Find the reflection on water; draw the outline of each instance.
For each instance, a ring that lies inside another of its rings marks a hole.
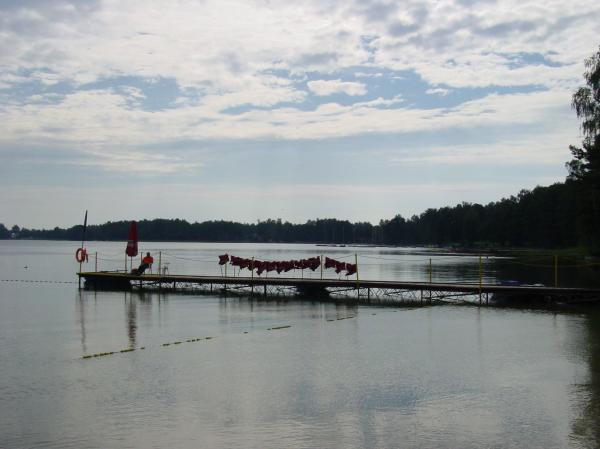
[[[138,296],[135,300],[131,299],[131,295],[126,294],[125,299],[126,312],[127,324],[127,331],[129,342],[129,346],[133,349],[136,345],[136,338],[137,322],[136,318],[137,306],[137,301],[142,302],[145,295]],[[127,296],[130,296],[128,299]]]
[[[577,384],[573,385],[573,394],[577,410],[577,415],[572,424],[573,437],[576,441],[581,442],[583,447],[595,448],[600,447],[600,311],[594,310],[588,314],[585,327],[587,332],[587,338],[582,342],[585,346],[587,359],[589,366],[589,373],[585,383]]]
[[[89,447],[220,447],[227,448],[312,447],[374,448],[405,447],[444,448],[513,447],[598,447],[600,443],[600,317],[599,311],[553,312],[451,306],[397,309],[294,300],[186,295],[163,292],[110,292],[76,291],[76,285],[56,285],[1,283],[0,288],[0,447],[84,448]],[[428,257],[395,253],[379,256],[400,258],[402,262],[385,261],[387,265],[366,265],[362,273],[369,276],[428,277]],[[450,258],[433,264],[436,279],[478,276],[478,258],[465,263]],[[43,249],[55,273],[73,273],[70,259],[65,262],[66,244],[53,243],[60,250]],[[23,275],[9,257],[0,257],[0,266],[12,279]],[[36,248],[28,243],[27,257],[13,256],[27,262],[38,278],[49,273],[35,272]],[[115,355],[83,361],[81,355],[117,350]],[[296,256],[304,253],[265,246],[261,251]],[[488,276],[501,276],[491,268],[493,261],[486,262]],[[118,353],[125,348],[139,348],[132,353]],[[426,261],[406,262],[416,256]],[[180,340],[180,345],[161,346]]]

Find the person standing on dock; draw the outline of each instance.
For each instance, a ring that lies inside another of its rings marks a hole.
[[[141,264],[138,268],[138,274],[140,275],[144,273],[146,269],[150,268],[154,261],[154,260],[150,253],[148,251],[143,259]]]

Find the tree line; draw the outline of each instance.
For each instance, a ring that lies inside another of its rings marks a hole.
[[[254,223],[240,223],[229,221],[210,221],[190,223],[179,219],[165,219],[143,220],[138,223],[140,238],[145,241],[237,242],[260,242],[397,245],[458,245],[466,247],[529,247],[552,248],[583,246],[595,254],[600,254],[600,50],[586,61],[585,84],[573,94],[572,106],[581,122],[583,140],[580,147],[571,146],[572,160],[567,163],[568,175],[564,182],[531,190],[523,190],[516,195],[485,205],[464,203],[451,207],[433,208],[407,219],[399,215],[374,225],[367,222],[352,223],[346,220],[330,219],[317,219],[298,224],[271,219]],[[0,238],[81,240],[82,225],[64,229],[41,230],[21,228],[15,225],[10,230],[0,223]],[[87,227],[87,240],[127,240],[129,221],[118,221]]]
[[[523,190],[517,195],[484,205],[464,203],[451,207],[432,209],[406,219],[400,215],[375,224],[334,219],[318,219],[299,224],[271,219],[254,223],[243,223],[228,221],[208,221],[191,223],[180,219],[164,219],[142,220],[138,222],[138,232],[142,241],[240,242],[270,242],[293,243],[402,245],[455,245],[465,247],[485,246],[502,247],[543,247],[552,248],[584,245],[591,247],[595,244],[590,238],[599,236],[588,232],[591,217],[586,214],[585,187],[580,181],[569,180],[546,187],[537,187],[531,191]],[[79,225],[64,229],[60,228],[36,230],[13,226],[10,230],[0,223],[0,238],[67,240],[81,240],[83,227]],[[130,221],[116,221],[87,227],[85,240],[127,240]]]

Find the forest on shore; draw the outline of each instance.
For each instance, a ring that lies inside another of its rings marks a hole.
[[[531,191],[522,190],[518,195],[485,205],[465,203],[456,206],[431,209],[407,219],[399,215],[389,220],[382,220],[376,225],[366,222],[352,223],[346,220],[330,219],[317,219],[298,224],[274,220],[259,221],[255,223],[240,223],[229,221],[210,221],[190,223],[179,219],[164,219],[142,220],[137,223],[141,241],[233,242],[267,242],[300,243],[401,245],[453,245],[465,247],[529,247],[552,248],[583,246],[592,247],[593,243],[589,238],[595,235],[587,232],[593,224],[585,185],[581,181],[569,180],[546,187],[538,187]],[[65,229],[57,228],[47,230],[26,229],[13,226],[11,230],[0,224],[0,238],[67,240],[82,240],[82,224]],[[103,240],[126,241],[128,233],[130,221],[117,221],[96,225],[87,225],[86,240]]]
[[[180,219],[163,219],[143,220],[138,222],[139,238],[144,241],[239,242],[261,242],[396,245],[429,245],[475,247],[527,247],[550,248],[582,247],[592,254],[600,254],[600,50],[586,61],[585,84],[573,94],[572,105],[580,121],[583,138],[581,146],[569,146],[573,159],[567,163],[568,175],[565,181],[550,186],[521,191],[517,195],[484,205],[464,203],[452,207],[432,208],[409,218],[398,215],[390,219],[383,219],[377,224],[334,219],[317,219],[297,224],[271,219],[254,223],[242,223],[227,221],[208,221],[191,223]],[[82,240],[82,224],[65,229],[25,229],[16,225],[9,229],[0,223],[0,239]],[[87,227],[86,240],[106,240],[125,241],[128,235],[129,221],[116,221]]]

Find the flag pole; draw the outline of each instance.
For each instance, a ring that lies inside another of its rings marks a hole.
[[[86,209],[84,220],[82,235],[82,241],[81,248],[85,247],[84,246],[86,229],[87,225],[87,220],[88,212]],[[79,262],[79,277],[78,288],[81,289],[81,278],[82,264],[83,260]]]

